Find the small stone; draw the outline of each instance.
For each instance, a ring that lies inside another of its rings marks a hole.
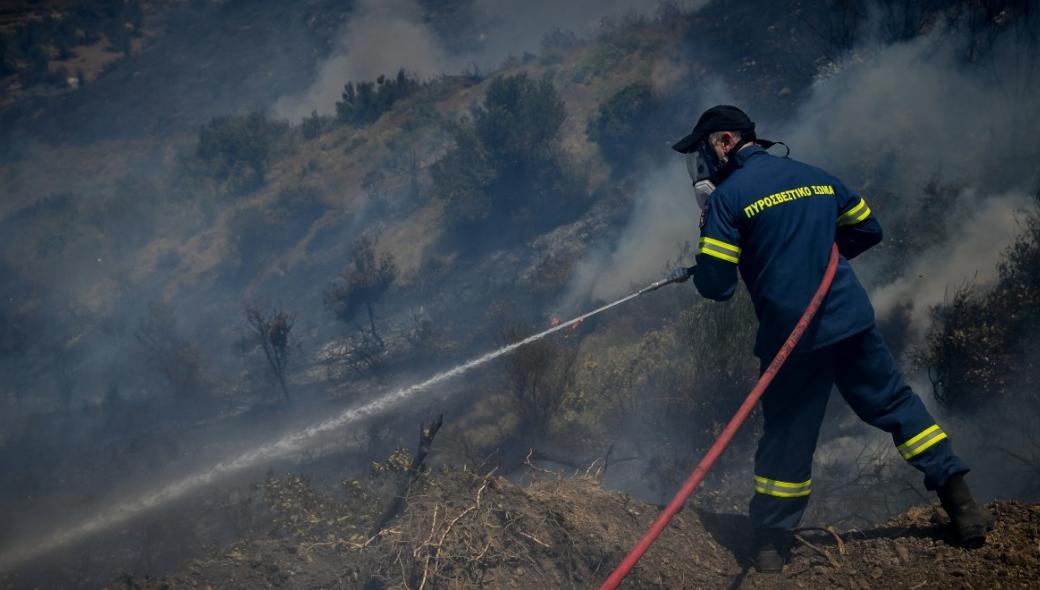
[[[897,542],[894,547],[896,553],[898,557],[903,564],[910,564],[910,557],[908,549],[903,545]]]

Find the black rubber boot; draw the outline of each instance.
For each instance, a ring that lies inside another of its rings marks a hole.
[[[756,570],[761,573],[781,573],[785,564],[787,548],[786,535],[780,531],[754,531],[752,561]]]
[[[992,528],[994,520],[993,516],[978,505],[962,475],[956,475],[950,477],[947,481],[937,492],[943,507],[951,519],[950,525],[959,544],[969,548],[981,547],[986,541],[987,532]]]

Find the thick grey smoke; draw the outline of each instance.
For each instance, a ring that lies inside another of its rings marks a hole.
[[[623,296],[634,287],[640,287],[657,279],[672,264],[692,264],[692,259],[682,259],[684,252],[698,240],[699,209],[692,193],[692,184],[679,155],[667,150],[674,157],[671,161],[646,169],[632,199],[634,204],[628,223],[615,240],[598,246],[579,262],[562,299],[560,312],[574,312],[591,302],[607,301]],[[734,104],[738,101],[727,86],[717,79],[702,81],[698,102],[706,108],[715,104]],[[678,139],[690,131],[686,126],[674,130],[674,138]],[[662,61],[654,71],[669,69],[669,62]],[[661,86],[671,83],[665,80]]]
[[[698,207],[690,189],[690,180],[682,163],[677,161],[671,165],[649,172],[636,192],[635,203],[628,225],[614,244],[604,244],[592,251],[577,266],[561,305],[561,312],[572,313],[590,301],[604,301],[616,299],[659,278],[666,271],[668,262],[675,262],[686,246],[696,241]]]
[[[879,316],[885,317],[894,310],[910,305],[911,332],[919,336],[926,332],[930,323],[930,309],[952,296],[955,290],[969,282],[983,286],[997,277],[996,264],[1003,250],[1014,240],[1017,215],[1029,205],[1029,197],[1023,193],[1011,193],[983,198],[973,189],[962,193],[947,223],[950,240],[937,243],[914,258],[912,264],[894,281],[875,288],[872,293],[872,300]]]
[[[1040,83],[1030,51],[1010,43],[997,47],[983,65],[967,65],[959,58],[954,40],[929,36],[867,52],[855,52],[831,74],[818,79],[811,96],[783,134],[798,157],[832,170],[870,201],[883,224],[912,215],[922,204],[923,188],[931,179],[961,189],[936,226],[948,229],[922,252],[911,252],[913,261],[892,283],[871,285],[877,314],[883,318],[900,306],[911,305],[912,330],[919,337],[927,327],[928,308],[943,301],[948,292],[972,280],[982,284],[995,276],[995,268],[1003,250],[1017,232],[1016,216],[1037,186],[1036,145],[1022,121],[1024,113],[1040,112]],[[881,193],[895,195],[882,200]]]
[[[460,68],[463,63],[448,55],[435,34],[423,22],[423,12],[415,0],[362,0],[342,33],[339,46],[332,56],[320,65],[315,82],[302,94],[284,97],[275,104],[274,111],[278,116],[294,120],[310,115],[314,110],[325,116],[335,112],[335,105],[347,81],[371,80],[383,74],[392,74],[403,68],[412,73],[424,77]]]
[[[562,3],[551,0],[534,0],[526,2],[518,2],[507,0],[476,0],[477,11],[487,16],[490,26],[481,55],[471,56],[486,67],[494,67],[510,54],[518,54],[525,51],[538,52],[543,35],[555,29],[572,31],[580,35],[591,33],[601,25],[604,18],[621,16],[629,14],[652,15],[662,2],[647,0],[574,0]],[[707,4],[707,0],[687,0],[676,2],[676,6],[687,12],[692,12]]]
[[[546,0],[519,2],[507,0],[477,0],[471,8],[473,18],[481,27],[474,51],[450,53],[443,38],[425,22],[423,9],[417,0],[362,0],[355,14],[344,27],[338,49],[319,66],[317,78],[305,92],[281,98],[273,109],[278,116],[294,120],[310,115],[314,111],[324,115],[331,114],[346,82],[368,80],[403,69],[420,77],[457,73],[475,65],[484,72],[493,69],[509,56],[538,51],[543,36],[554,29],[567,30],[583,35],[595,31],[606,17],[635,13],[649,15],[659,8],[660,2],[644,0],[579,0],[563,3]],[[686,0],[675,4],[690,12],[705,4],[707,0]]]
[[[830,170],[867,198],[884,226],[906,218],[922,205],[925,184],[934,179],[960,190],[935,227],[948,229],[923,251],[910,253],[913,260],[895,279],[883,284],[873,281],[869,257],[862,277],[871,289],[879,317],[883,318],[900,306],[910,305],[914,331],[919,337],[927,327],[928,308],[942,302],[948,291],[972,280],[982,284],[993,277],[1002,251],[1018,231],[1015,217],[1037,185],[1037,148],[1021,118],[1027,113],[1040,112],[1040,79],[1013,46],[997,47],[985,66],[965,66],[952,42],[943,44],[931,36],[907,43],[856,51],[817,80],[806,103],[790,121],[777,124],[759,120],[760,135],[787,141],[794,157]],[[675,243],[696,238],[697,213],[688,180],[677,166],[663,172],[649,171],[631,220],[614,246],[593,252],[579,265],[565,300],[572,306],[583,297],[608,299],[623,294],[632,284],[652,278],[676,253]],[[716,89],[705,106],[731,100],[741,105],[741,98]]]

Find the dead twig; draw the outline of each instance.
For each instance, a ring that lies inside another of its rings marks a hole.
[[[426,548],[427,554],[424,560],[423,573],[417,590],[423,590],[430,577],[430,565],[439,559],[442,547],[451,531],[458,522],[467,515],[480,508],[481,498],[490,482],[493,471],[483,478],[483,482],[476,494],[475,504],[466,508],[462,512],[449,522],[441,534],[439,539],[434,546],[431,542],[436,524],[436,505],[435,510],[434,525],[431,529],[431,537],[414,551],[416,558],[421,549]],[[432,548],[432,553],[428,550]]]
[[[839,555],[847,555],[847,549],[845,544],[835,529],[831,526],[825,528],[821,527],[803,527],[794,529],[794,533],[806,532],[811,531],[815,531],[829,534],[835,541]]]
[[[431,528],[430,533],[426,540],[417,547],[413,552],[413,557],[417,558],[422,548],[430,546],[436,533],[437,520],[439,505],[435,505],[432,517]]]
[[[820,548],[805,539],[799,534],[795,533],[793,537],[802,544],[823,557],[836,569],[840,569],[840,565],[836,560],[836,559],[823,549]]]
[[[532,471],[540,471],[547,474],[554,475],[559,475],[559,474],[551,470],[546,469],[535,466],[532,461],[532,458],[535,454],[534,448],[530,448],[529,451],[524,460],[524,464],[528,466]]]
[[[531,540],[545,548],[550,548],[550,545],[531,535],[523,531],[519,531],[519,534]]]
[[[393,529],[384,529],[373,535],[361,543],[348,542],[346,546],[355,551],[364,549],[381,536],[388,534],[399,534],[401,530]]]

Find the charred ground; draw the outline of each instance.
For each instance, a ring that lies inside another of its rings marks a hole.
[[[1040,249],[1036,132],[1019,114],[1040,111],[1036,10],[1028,0],[656,3],[642,13],[613,14],[584,35],[552,30],[537,48],[486,67],[469,64],[424,77],[393,67],[359,79],[333,78],[327,109],[293,121],[279,118],[277,104],[312,88],[353,38],[367,35],[414,56],[410,37],[386,35],[402,24],[465,52],[494,42],[515,21],[478,14],[496,3],[420,0],[399,14],[379,11],[387,2],[269,1],[99,2],[25,2],[0,22],[4,45],[0,162],[0,557],[109,507],[454,365],[657,278],[678,261],[689,263],[697,218],[687,178],[668,147],[707,105],[731,101],[752,112],[765,136],[790,141],[794,156],[825,167],[863,191],[885,226],[886,240],[855,266],[876,301],[884,333],[974,469],[970,479],[984,497],[1035,500],[1040,483],[1037,410]],[[516,354],[403,407],[331,435],[297,454],[240,474],[0,576],[5,586],[98,587],[124,572],[191,581],[191,566],[213,574],[200,584],[230,585],[228,573],[261,585],[306,570],[309,583],[410,584],[426,570],[439,584],[537,580],[542,586],[593,584],[676,487],[747,390],[759,367],[750,354],[755,317],[744,293],[727,306],[692,300],[689,288],[660,292]],[[856,533],[930,499],[884,437],[873,435],[839,402],[832,405],[820,443],[809,521],[834,525],[862,549],[836,572],[792,569],[794,583],[864,571],[871,586],[902,570]],[[752,421],[710,476],[697,511],[688,510],[652,566],[636,573],[643,584],[674,573],[708,586],[738,577],[742,561],[726,538],[746,503],[755,428]],[[385,476],[362,478],[371,461],[412,443],[415,424],[443,411],[448,418],[429,459],[433,469],[390,532],[355,551],[392,489]],[[964,556],[938,541],[930,554],[935,577],[972,570],[986,552]],[[541,473],[525,488],[531,448],[535,465],[579,469],[609,455],[609,467],[577,481]],[[1005,541],[1008,563],[1033,564],[1026,532]],[[437,559],[425,560],[449,522],[472,505],[483,483],[482,504],[457,521]],[[1023,523],[1030,509],[1008,505],[1008,523]],[[893,546],[932,543],[912,529]],[[250,563],[239,547],[273,548]],[[529,10],[550,14],[558,3],[531,1]],[[875,555],[882,580],[860,566]]]
[[[175,573],[159,578],[129,574],[107,586],[112,589],[249,588],[590,588],[598,585],[651,523],[659,508],[600,487],[594,465],[587,473],[573,477],[533,469],[521,484],[491,473],[447,469],[427,477],[410,495],[403,515],[374,536],[366,528],[378,513],[371,497],[361,495],[358,481],[343,482],[337,494],[322,494],[296,478],[268,481],[264,486],[276,512],[281,534],[242,541],[212,557],[185,563]],[[945,531],[945,516],[938,506],[917,507],[875,527],[845,531],[803,530],[783,575],[757,574],[749,565],[746,516],[692,502],[674,521],[626,580],[625,588],[923,588],[927,587],[1030,588],[1040,574],[1040,505],[1001,501],[987,505],[998,521],[986,547],[973,551],[954,546]]]

